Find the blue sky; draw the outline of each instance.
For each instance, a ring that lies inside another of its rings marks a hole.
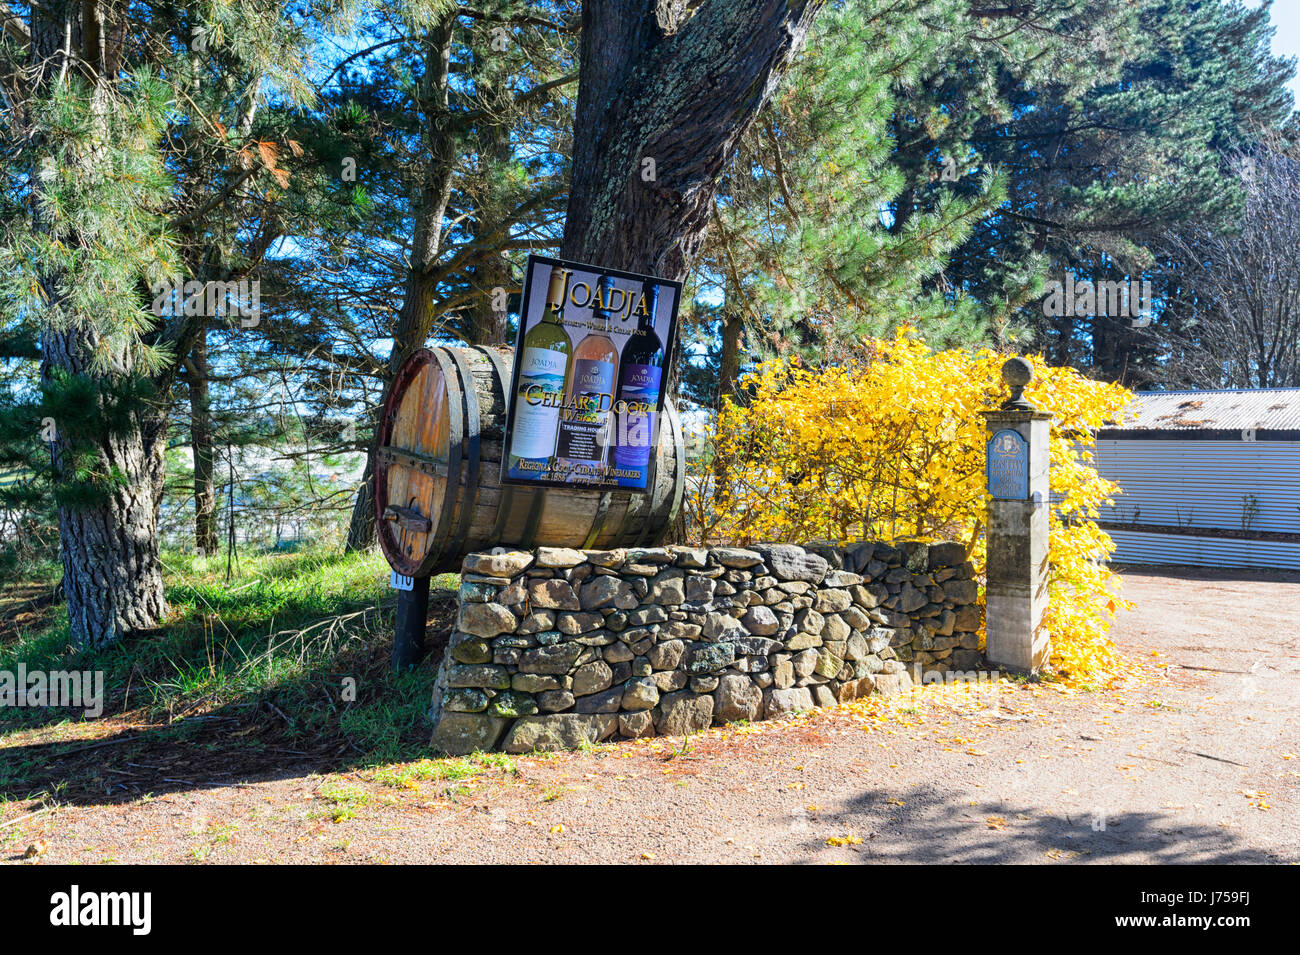
[[[1276,55],[1293,56],[1300,56],[1300,0],[1275,0],[1270,14],[1277,31],[1273,38],[1273,49]],[[1297,105],[1300,106],[1300,76],[1289,85],[1296,97]],[[1255,7],[1260,5],[1259,0],[1248,0],[1248,6]]]

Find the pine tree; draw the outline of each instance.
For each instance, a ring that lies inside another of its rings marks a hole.
[[[0,123],[0,141],[13,170],[0,227],[0,310],[40,324],[42,418],[53,418],[52,471],[70,626],[76,642],[95,647],[159,625],[165,606],[156,532],[169,390],[203,323],[193,314],[155,309],[158,287],[187,276],[185,253],[192,226],[246,191],[282,179],[274,152],[257,143],[234,142],[242,127],[201,107],[203,84],[215,57],[238,67],[223,71],[221,82],[238,91],[243,114],[255,111],[272,89],[283,102],[310,98],[302,79],[307,22],[241,2],[206,5],[199,18],[182,11],[159,12],[96,0],[54,0],[1,7],[7,42],[0,50],[0,77],[7,105]],[[182,189],[177,157],[207,150],[226,155],[223,174]]]
[[[1025,35],[1028,49],[978,45],[955,57],[969,68],[937,70],[910,99],[914,106],[900,115],[898,141],[908,157],[909,185],[896,207],[900,222],[948,198],[927,168],[935,155],[956,156],[963,168],[1005,170],[1008,201],[955,250],[941,279],[985,304],[1002,335],[1015,338],[1019,327],[1058,364],[1076,364],[1108,377],[1133,377],[1137,365],[1155,361],[1150,337],[1125,319],[1108,316],[1043,315],[1044,281],[1072,274],[1095,281],[1149,277],[1158,290],[1176,284],[1176,275],[1157,259],[1156,244],[1165,231],[1187,221],[1220,222],[1240,204],[1222,155],[1250,138],[1255,127],[1278,128],[1291,112],[1291,97],[1284,87],[1293,65],[1270,55],[1267,6],[1253,11],[1223,0],[1150,0],[1137,4],[1091,0],[1063,6]],[[974,184],[964,176],[957,191],[973,191]],[[940,124],[928,119],[941,109],[945,118]]]
[[[742,141],[738,155],[722,182],[711,233],[696,272],[696,288],[721,294],[721,387],[733,391],[742,361],[798,349],[814,360],[835,363],[857,348],[864,336],[881,336],[905,321],[936,341],[962,344],[982,338],[983,318],[959,289],[926,287],[945,265],[948,255],[1003,198],[997,176],[974,176],[974,189],[959,197],[951,188],[935,206],[897,223],[881,211],[897,201],[909,184],[895,137],[894,118],[904,103],[895,90],[914,88],[921,78],[947,62],[952,37],[966,6],[955,0],[921,0],[901,4],[884,0],[853,0],[827,9],[817,21],[807,47],[793,66],[791,74]]]

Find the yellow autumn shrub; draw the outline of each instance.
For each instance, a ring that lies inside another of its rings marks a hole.
[[[726,401],[712,424],[708,453],[694,462],[686,500],[688,527],[699,542],[733,542],[889,539],[908,537],[961,540],[981,576],[984,562],[983,522],[988,498],[984,474],[986,429],[980,412],[995,408],[1007,397],[999,373],[1006,356],[989,351],[934,351],[904,330],[893,339],[868,341],[866,357],[856,365],[812,370],[795,360],[766,362],[744,381],[742,400]],[[1096,429],[1119,418],[1133,395],[1118,385],[1089,380],[1072,369],[1052,367],[1033,356],[1034,377],[1025,394],[1041,410],[1051,412],[1051,515],[1049,601],[1045,622],[1053,636],[1053,667],[1072,680],[1098,680],[1116,672],[1120,660],[1106,636],[1119,600],[1118,578],[1102,563],[1114,546],[1096,522],[1100,507],[1119,489],[1092,467]]]

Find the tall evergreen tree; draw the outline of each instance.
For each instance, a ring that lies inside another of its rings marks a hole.
[[[1025,42],[1041,44],[1041,55],[1010,55],[994,45],[957,57],[969,70],[940,69],[913,99],[915,109],[900,116],[899,149],[910,157],[911,185],[896,208],[901,222],[918,210],[932,209],[948,195],[927,167],[936,153],[956,156],[964,169],[1004,169],[1008,184],[1007,202],[956,249],[942,279],[993,308],[994,323],[1013,336],[1018,325],[1055,361],[1138,383],[1157,371],[1149,337],[1124,316],[1043,314],[1044,281],[1073,275],[1092,280],[1152,279],[1157,300],[1175,278],[1155,255],[1160,235],[1181,223],[1224,221],[1240,201],[1223,162],[1223,152],[1249,140],[1256,128],[1278,128],[1292,110],[1286,85],[1294,65],[1271,55],[1268,4],[1251,11],[1234,0],[1150,0],[1137,4],[1079,0],[1058,5]],[[937,110],[966,119],[956,123],[926,121]],[[988,108],[990,87],[1002,106]],[[973,190],[975,184],[964,177],[957,190]]]
[[[925,286],[945,266],[948,255],[1001,200],[1002,190],[995,175],[978,176],[974,189],[959,197],[951,190],[933,207],[896,224],[887,209],[909,185],[894,135],[893,118],[904,105],[896,90],[911,89],[947,61],[953,29],[963,21],[966,4],[960,0],[850,0],[825,9],[792,72],[746,135],[720,187],[712,231],[696,271],[697,288],[720,297],[721,387],[733,391],[742,360],[801,348],[821,361],[839,361],[868,335],[882,335],[905,321],[935,340],[947,343],[978,341],[985,331],[982,318],[961,290]]]
[[[156,530],[167,414],[166,397],[202,323],[192,309],[155,310],[158,284],[201,277],[185,275],[185,247],[192,228],[245,190],[270,189],[282,180],[273,148],[239,138],[248,130],[240,121],[273,94],[283,100],[308,98],[301,79],[307,21],[245,3],[208,5],[194,18],[180,10],[94,1],[55,0],[0,7],[8,41],[0,50],[0,81],[6,101],[0,133],[13,169],[7,214],[0,224],[0,294],[4,311],[39,322],[43,399],[40,417],[54,420],[51,444],[65,590],[74,640],[100,646],[131,632],[156,628],[165,609]],[[173,162],[180,142],[186,151],[209,148],[226,159],[220,174],[184,189]],[[204,110],[202,90],[212,59],[225,60],[225,116]]]

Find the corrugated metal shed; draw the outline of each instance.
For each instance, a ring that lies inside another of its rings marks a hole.
[[[1141,533],[1111,529],[1107,532],[1117,546],[1111,560],[1116,563],[1195,566],[1206,567],[1268,569],[1300,569],[1300,543],[1261,541],[1243,541]]]
[[[1124,491],[1101,520],[1117,546],[1114,562],[1181,564],[1201,566],[1300,568],[1300,388],[1271,390],[1151,393],[1138,395],[1136,420],[1098,434],[1097,465],[1100,474],[1118,483]]]
[[[1105,520],[1120,523],[1225,530],[1237,532],[1300,532],[1300,442],[1188,441],[1099,439],[1096,456],[1099,473],[1123,487]]]

